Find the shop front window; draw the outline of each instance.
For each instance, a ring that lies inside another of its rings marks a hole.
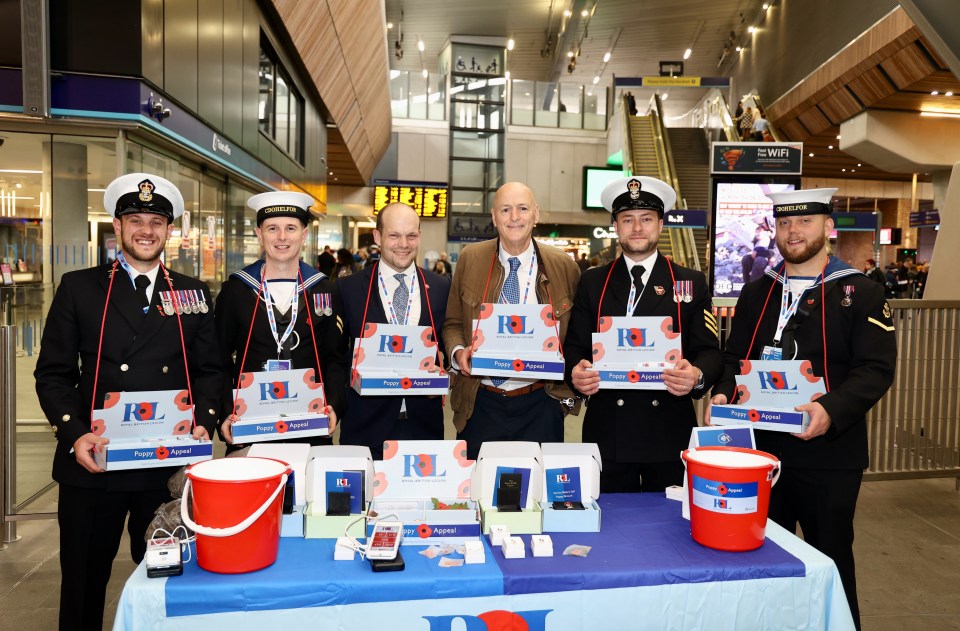
[[[303,165],[303,123],[304,99],[293,83],[288,72],[279,61],[279,57],[265,35],[261,33],[259,73],[259,123],[261,132],[269,137],[282,149],[299,163]]]

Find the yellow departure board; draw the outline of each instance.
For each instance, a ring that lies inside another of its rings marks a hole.
[[[375,215],[387,205],[391,203],[404,203],[414,208],[422,218],[445,218],[447,214],[447,207],[448,187],[433,184],[423,185],[410,183],[406,184],[394,183],[390,184],[375,184],[374,211]]]

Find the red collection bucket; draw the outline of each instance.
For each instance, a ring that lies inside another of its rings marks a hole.
[[[187,479],[181,499],[181,516],[185,525],[196,533],[197,562],[200,567],[211,572],[233,574],[255,571],[267,567],[276,561],[279,544],[283,497],[282,493],[292,469],[285,463],[273,459],[250,457],[237,457],[204,461],[189,466],[186,471]],[[193,520],[188,516],[187,503],[193,486]]]
[[[683,451],[681,455],[687,471],[691,529],[693,539],[704,546],[725,551],[746,551],[758,548],[763,544],[771,489],[779,477],[781,465],[777,458],[768,453],[752,449],[728,447],[702,447]]]

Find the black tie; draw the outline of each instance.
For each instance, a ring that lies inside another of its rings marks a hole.
[[[143,274],[141,274],[135,277],[134,281],[136,288],[136,295],[138,296],[141,306],[146,310],[149,306],[149,301],[147,297],[146,290],[151,282],[148,276]]]
[[[636,287],[637,299],[639,299],[639,297],[642,293],[644,286],[642,279],[642,275],[644,274],[645,270],[643,266],[639,265],[635,265],[631,270],[634,286]]]

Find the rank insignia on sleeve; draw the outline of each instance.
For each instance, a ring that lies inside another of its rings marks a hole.
[[[884,317],[889,319],[892,315],[892,311],[889,305],[889,303],[885,302],[883,307],[883,311],[882,312]]]

